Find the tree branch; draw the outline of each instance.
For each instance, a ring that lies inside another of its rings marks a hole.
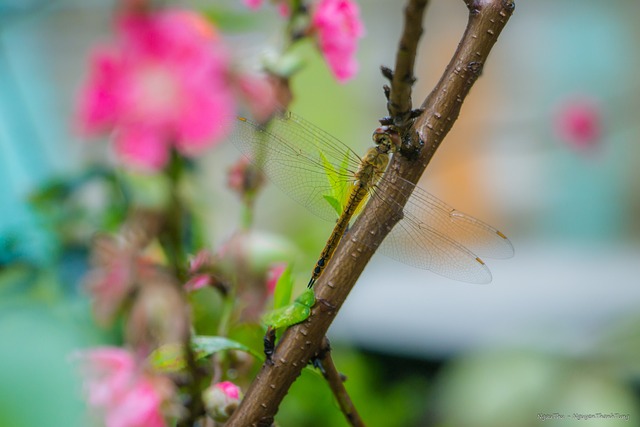
[[[403,128],[409,121],[410,111],[412,108],[411,93],[413,84],[416,81],[413,73],[418,43],[423,32],[422,23],[424,11],[428,3],[428,0],[410,0],[404,10],[404,26],[396,57],[395,67],[392,75],[388,75],[383,68],[383,74],[391,80],[391,85],[387,105],[387,109],[396,126]]]
[[[315,365],[320,367],[321,372],[328,383],[342,411],[350,425],[354,427],[366,427],[344,386],[345,377],[339,373],[333,361],[331,354],[331,350],[329,340],[325,337],[323,341],[321,352],[316,360]]]
[[[309,361],[319,353],[323,337],[352,288],[375,251],[370,248],[378,246],[401,217],[401,212],[388,213],[388,204],[374,197],[364,209],[373,211],[359,217],[347,237],[343,239],[330,262],[316,284],[316,303],[309,318],[304,322],[287,329],[273,355],[273,364],[265,364],[248,390],[240,406],[227,423],[227,427],[270,426],[281,402],[289,388]],[[514,0],[464,0],[470,11],[468,24],[457,50],[437,85],[422,104],[425,111],[414,123],[410,136],[414,140],[422,140],[425,144],[418,158],[412,161],[400,156],[394,156],[387,172],[391,181],[396,180],[396,185],[404,180],[415,183],[425,169],[439,145],[452,126],[471,87],[479,75],[490,51],[514,9]],[[383,183],[380,187],[381,194],[396,201],[399,206],[404,206],[409,196]]]

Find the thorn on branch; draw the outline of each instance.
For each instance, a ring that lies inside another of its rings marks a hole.
[[[390,88],[388,85],[384,85],[383,88],[384,94],[387,101],[389,101],[391,89]]]
[[[379,119],[379,123],[382,125],[387,126],[393,125],[393,118],[390,116],[386,116]]]
[[[476,15],[480,13],[480,5],[479,5],[477,0],[464,0],[464,1],[467,6],[467,7],[472,15]]]
[[[502,4],[505,9],[507,9],[507,11],[512,12],[515,8],[515,2],[512,0],[503,0]]]
[[[320,348],[316,354],[310,362],[314,367],[318,369],[325,378],[327,378],[327,372],[324,367],[323,362],[331,351],[331,347],[329,339],[325,336],[323,339],[322,344]]]
[[[424,108],[416,108],[418,109],[412,109],[410,112],[409,117],[412,121],[413,120],[419,117],[425,110]]]
[[[417,80],[415,76],[411,75],[405,76],[404,82],[404,83],[409,84],[407,85],[413,86]]]
[[[272,427],[274,422],[274,417],[266,417],[260,419],[257,424],[257,427]]]
[[[483,67],[483,63],[481,62],[474,61],[469,63],[468,63],[466,69],[470,72],[478,76],[481,74]]]
[[[387,67],[383,65],[382,67],[381,65],[381,70],[383,77],[384,77],[391,82],[393,79],[394,74],[391,68]]]

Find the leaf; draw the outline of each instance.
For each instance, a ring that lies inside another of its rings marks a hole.
[[[257,354],[246,346],[242,344],[224,337],[216,336],[195,336],[192,340],[192,348],[194,352],[195,361],[198,361],[219,352],[229,350],[238,350],[247,352],[262,360],[264,356]],[[173,343],[162,346],[154,351],[148,358],[150,365],[158,371],[167,372],[175,372],[186,368],[187,364],[184,355],[182,344]]]
[[[341,215],[342,211],[342,203],[333,196],[327,195],[323,195],[323,197],[334,209],[339,217]]]
[[[328,160],[321,150],[319,153],[325,173],[331,189],[331,194],[322,195],[336,211],[339,218],[342,213],[342,204],[344,189],[344,184],[340,178],[340,171],[335,170],[333,165]]]
[[[253,354],[253,352],[246,346],[238,342],[225,337],[215,336],[195,336],[192,345],[197,355],[197,359],[209,356],[215,353],[226,350],[240,350]]]
[[[291,267],[289,264],[282,273],[277,282],[275,287],[273,300],[274,304],[273,305],[274,309],[280,308],[290,303],[291,299],[293,284],[293,280],[291,274]]]
[[[307,289],[291,304],[271,311],[262,316],[262,321],[263,323],[276,329],[291,326],[307,319],[311,312],[311,308],[315,302],[315,297],[312,289]]]

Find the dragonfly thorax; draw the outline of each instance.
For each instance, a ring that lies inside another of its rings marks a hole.
[[[384,172],[389,162],[389,155],[385,152],[381,152],[378,147],[372,147],[367,152],[362,159],[361,164],[355,175],[358,182],[359,182],[363,189],[369,188],[376,184]]]

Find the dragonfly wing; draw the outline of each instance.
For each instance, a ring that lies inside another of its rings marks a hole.
[[[484,263],[476,254],[505,258],[513,255],[513,247],[503,234],[486,224],[472,217],[457,211],[423,190],[409,183],[405,183],[404,190],[413,188],[413,193],[402,210],[402,217],[383,242],[379,250],[386,255],[412,266],[430,270],[438,274],[457,280],[474,283],[487,283],[491,281],[491,273]],[[401,208],[392,200],[374,191],[373,196],[382,200],[387,206],[390,212],[396,212]]]
[[[288,113],[274,119],[266,128],[244,118],[239,118],[236,128],[231,137],[235,146],[257,166],[263,170],[270,180],[295,200],[323,219],[333,221],[337,218],[336,210],[324,197],[331,195],[336,186],[345,185],[354,178],[351,172],[329,174],[326,169],[328,164],[335,166],[337,172],[347,158],[349,168],[354,171],[359,160],[348,147],[317,128]]]
[[[488,268],[476,255],[466,248],[430,227],[422,228],[416,228],[415,223],[407,221],[405,216],[391,231],[380,246],[380,252],[403,263],[419,268],[426,269],[443,276],[456,280],[473,283],[489,283],[492,277]]]
[[[491,226],[473,217],[455,209],[446,204],[421,188],[416,186],[403,210],[408,220],[418,224],[421,229],[427,225],[431,228],[457,242],[474,253],[484,257],[503,259],[513,257],[514,249],[511,243],[505,235]]]

